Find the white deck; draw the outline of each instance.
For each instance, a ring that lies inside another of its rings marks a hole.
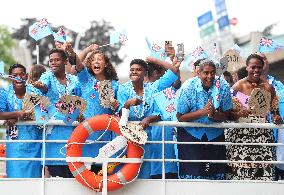
[[[119,195],[196,195],[202,195],[204,194],[217,195],[284,195],[284,181],[267,182],[263,181],[231,181],[195,180],[138,180],[126,185],[118,191],[112,192],[104,192],[104,194]],[[83,186],[74,179],[53,178],[25,179],[14,179],[0,178],[0,195],[81,195],[103,194],[94,192]],[[217,123],[209,126],[225,128],[232,127],[255,127],[284,129],[284,125],[277,126],[272,124],[267,124],[252,123],[248,124],[226,123]],[[160,122],[155,125],[180,126],[208,126],[208,125],[193,123],[184,123]],[[283,143],[274,143],[272,144],[260,144],[264,145],[283,146]],[[284,161],[273,161],[272,164],[284,164]],[[10,140],[1,140],[1,142],[15,142]],[[258,162],[259,163],[270,163],[266,161]],[[169,160],[162,158],[161,162]],[[165,153],[164,146],[161,152]],[[233,162],[231,161],[225,161],[223,163]],[[224,142],[223,144],[233,144]],[[4,158],[2,161],[9,160]],[[162,141],[163,144],[168,142]],[[219,143],[210,143],[213,144],[221,144]],[[124,160],[132,160],[130,159],[121,159]],[[170,142],[174,144],[176,142]]]
[[[198,181],[178,180],[169,180],[165,181],[165,186],[163,180],[136,180],[136,181],[123,187],[122,189],[114,192],[108,192],[108,194],[113,195],[160,195],[164,194],[171,195],[201,195],[205,194],[216,195],[256,195],[284,195],[284,182],[259,182],[249,181],[245,182],[237,181],[208,181],[202,180]],[[74,179],[70,179],[48,178],[44,182],[40,179],[32,179],[34,180],[27,179],[23,180],[15,179],[5,179],[0,182],[0,195],[43,195],[88,195],[99,194],[84,187]]]

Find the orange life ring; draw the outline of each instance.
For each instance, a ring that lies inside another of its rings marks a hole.
[[[108,115],[98,115],[88,119],[75,128],[68,142],[66,153],[66,157],[81,157],[83,144],[70,144],[73,143],[84,143],[91,133],[107,129],[121,135],[120,129],[118,124],[119,118],[114,116]],[[86,168],[83,162],[67,162],[70,170],[78,182],[79,182],[83,185],[93,190],[102,191],[103,182],[103,176],[97,175]],[[136,177],[139,172],[140,167],[142,163],[124,163],[122,167],[118,172],[108,176],[107,189],[109,191],[113,191],[123,187],[124,183],[131,181]],[[143,148],[128,141],[127,152],[127,158],[142,158],[144,152]]]
[[[6,145],[0,144],[0,157],[6,157]]]

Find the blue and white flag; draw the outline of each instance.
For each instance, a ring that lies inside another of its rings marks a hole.
[[[281,45],[276,42],[273,40],[265,37],[261,37],[259,45],[259,52],[264,53],[269,53],[277,51],[282,50],[284,49],[284,45]]]
[[[29,35],[34,39],[37,41],[49,35],[53,34],[53,32],[51,28],[49,23],[48,23],[47,19],[44,18],[39,21],[35,23],[29,27]]]
[[[184,66],[188,68],[190,72],[193,72],[194,65],[194,61],[195,62],[200,59],[205,59],[209,58],[209,56],[207,52],[200,46],[198,46],[194,51],[186,55],[185,54],[185,58],[183,62],[182,63]]]
[[[241,50],[241,48],[237,45],[239,44],[234,44],[234,45],[231,49],[235,50],[236,52],[240,54]]]
[[[165,52],[165,49],[157,43],[153,42],[148,38],[146,37],[145,39],[147,43],[148,48],[150,51],[150,56],[154,57],[155,58],[159,59],[163,61],[165,61],[165,60],[167,56]]]
[[[196,59],[195,61],[199,59],[203,59],[204,57],[206,60],[209,56],[207,52],[200,46],[198,46],[190,55]]]
[[[0,74],[2,77],[5,73],[4,74],[4,69],[5,65],[3,61],[0,61]]]
[[[74,107],[73,107],[69,109],[68,114],[66,114],[63,120],[63,122],[67,125],[72,125],[72,123],[76,120],[80,113],[80,110]]]
[[[38,124],[46,124],[48,121],[50,117],[48,112],[47,108],[45,108],[44,104],[40,103],[39,104],[35,106],[34,111],[35,115],[35,119]]]
[[[218,109],[220,105],[220,100],[221,102],[220,95],[221,97],[220,90],[221,84],[220,79],[220,75],[216,81],[215,85],[212,90],[211,92],[212,102],[214,106],[215,109]]]
[[[64,43],[66,42],[66,37],[65,30],[61,27],[56,34],[54,31],[53,34],[54,40],[59,42]]]
[[[120,31],[118,31],[112,32],[110,35],[110,44],[126,44],[124,43],[128,40],[126,30],[124,29]]]

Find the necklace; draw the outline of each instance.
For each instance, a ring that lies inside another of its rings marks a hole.
[[[55,77],[54,73],[53,75],[55,82],[57,90],[59,97],[60,99],[62,95],[67,94],[67,96],[69,92],[68,91],[69,86],[71,82],[68,74],[66,74],[66,84],[65,86],[59,82],[59,80]],[[62,92],[60,89],[60,85],[63,85],[65,87],[65,91]]]
[[[137,118],[142,119],[140,118],[144,117],[146,104],[146,98],[145,87],[143,84],[143,91],[142,104],[135,106],[133,106],[134,110],[134,113]],[[129,97],[138,97],[136,98],[141,99],[141,96],[137,95],[137,93],[135,92],[133,84],[131,83],[132,88],[131,92],[131,96]],[[142,105],[142,109],[141,107]]]
[[[246,76],[246,81],[252,85],[253,87],[257,87],[258,86],[261,84],[261,80],[259,80],[256,82],[250,81]]]

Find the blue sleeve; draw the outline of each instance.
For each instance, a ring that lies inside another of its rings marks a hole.
[[[167,70],[165,74],[159,79],[152,84],[158,91],[161,91],[171,86],[178,78],[179,77],[170,70]]]
[[[124,85],[119,85],[117,95],[117,99],[119,103],[119,107],[118,112],[121,110],[125,103],[129,98],[127,92],[127,91]]]
[[[77,74],[78,81],[81,83],[85,83],[88,82],[88,81],[90,77],[90,76],[86,67],[85,65],[84,68],[79,72]]]
[[[192,96],[191,96],[189,92],[190,90],[188,88],[184,88],[179,91],[179,94],[177,98],[177,112],[181,114],[185,114],[190,112],[191,110],[192,105],[191,101],[191,97],[194,97]]]
[[[0,112],[7,112],[8,108],[7,110],[7,91],[3,89],[0,89]]]
[[[221,101],[220,106],[221,106],[221,110],[224,111],[231,110],[233,106],[232,99],[229,86],[227,85],[222,84],[224,85]]]
[[[112,88],[114,92],[114,96],[116,100],[118,96],[117,97],[119,85],[117,81],[113,80],[115,81],[112,81]]]
[[[50,76],[52,76],[48,73],[43,73],[45,74],[42,74],[39,80],[44,84],[46,85],[49,90],[51,87],[51,80]]]

